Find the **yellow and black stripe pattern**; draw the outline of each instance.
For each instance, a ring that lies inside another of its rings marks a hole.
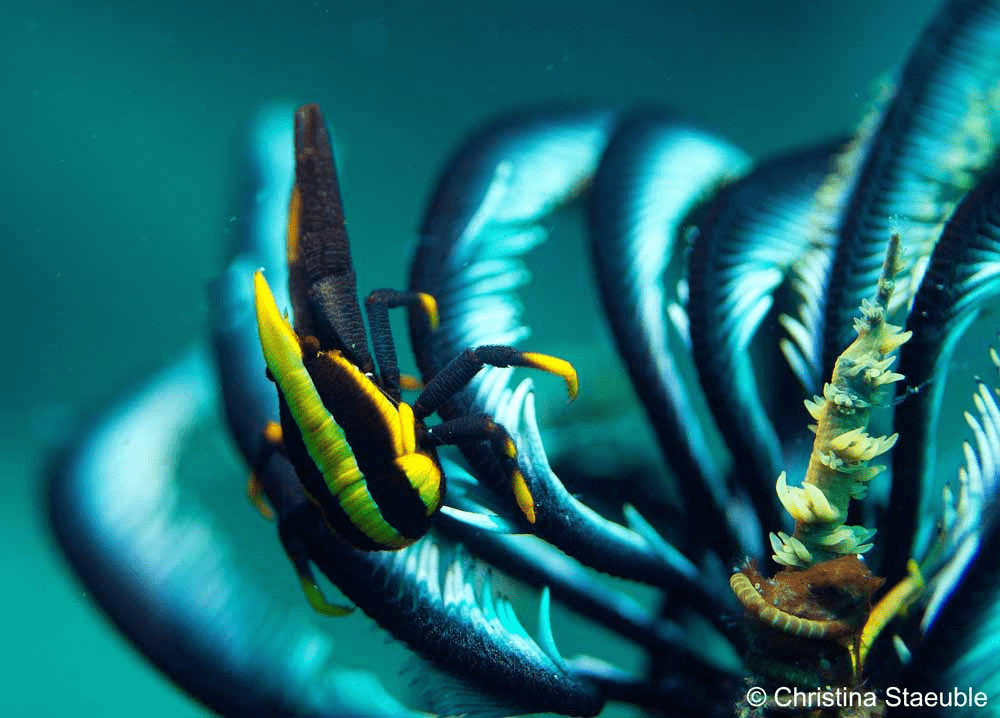
[[[278,309],[268,284],[259,271],[254,278],[255,301],[260,339],[268,369],[280,392],[284,446],[312,500],[319,505],[331,529],[358,547],[371,550],[404,548],[426,533],[429,519],[440,507],[444,486],[442,471],[432,451],[418,449],[418,424],[410,407],[401,401],[397,406],[365,375],[337,350],[321,351],[315,338],[300,339]]]
[[[468,348],[430,378],[412,405],[401,400],[402,381],[388,315],[389,309],[406,306],[433,331],[439,322],[435,298],[424,292],[377,289],[366,296],[367,330],[362,316],[334,158],[320,108],[306,104],[295,113],[295,181],[288,213],[286,257],[295,327],[280,312],[261,271],[253,279],[259,337],[269,375],[278,387],[281,431],[265,438],[267,446],[286,454],[310,499],[320,508],[331,531],[362,550],[400,550],[425,535],[443,500],[446,484],[435,450],[440,445],[487,441],[497,450],[520,512],[532,525],[537,520],[535,498],[519,467],[515,443],[504,427],[485,414],[462,415],[427,428],[424,422],[487,365],[532,367],[563,377],[572,399],[578,390],[576,370],[566,361],[548,355],[491,345]],[[295,563],[307,592],[314,586],[302,561]]]

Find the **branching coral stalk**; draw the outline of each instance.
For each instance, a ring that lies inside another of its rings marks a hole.
[[[867,432],[872,408],[885,402],[886,387],[904,377],[889,369],[896,358],[896,351],[912,334],[885,320],[899,266],[899,236],[892,235],[874,300],[862,302],[860,317],[855,320],[856,339],[839,356],[830,382],[825,385],[823,394],[805,402],[806,408],[817,423],[810,427],[816,435],[805,479],[801,487],[789,487],[783,471],[777,482],[777,493],[783,506],[796,522],[793,537],[781,532],[770,535],[775,562],[792,567],[807,567],[839,556],[863,553],[871,548],[875,529],[845,525],[850,499],[865,496],[868,482],[883,470],[883,465],[870,466],[868,462],[892,448],[898,435],[872,437]]]

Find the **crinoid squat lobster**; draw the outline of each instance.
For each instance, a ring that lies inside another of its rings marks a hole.
[[[319,107],[305,105],[295,113],[295,182],[288,217],[287,254],[295,326],[283,317],[260,270],[254,275],[255,301],[260,340],[269,375],[279,390],[281,424],[267,428],[268,445],[287,454],[310,499],[320,508],[330,529],[359,549],[392,550],[409,546],[428,531],[431,518],[442,506],[446,480],[435,450],[440,445],[483,440],[490,442],[503,460],[518,505],[529,524],[535,521],[534,500],[517,465],[517,449],[506,429],[483,413],[428,426],[423,421],[467,383],[484,365],[534,367],[563,377],[571,399],[576,397],[578,382],[574,368],[563,359],[504,346],[482,346],[465,350],[430,380],[412,405],[401,400],[400,374],[388,317],[388,308],[404,306],[418,308],[433,329],[438,323],[436,304],[430,294],[382,289],[368,294],[366,305],[373,352],[369,349],[360,309],[334,159]],[[306,561],[292,555],[309,600],[321,612],[338,615],[348,610],[326,602],[316,587]]]

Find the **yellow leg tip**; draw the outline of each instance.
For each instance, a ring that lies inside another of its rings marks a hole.
[[[505,455],[511,459],[516,459],[517,453],[516,445],[512,439],[508,438],[505,443],[504,446]]]
[[[307,599],[314,610],[323,615],[330,616],[339,617],[347,615],[353,612],[354,608],[331,603],[325,598],[317,585],[307,578],[300,576],[300,582]]]
[[[266,503],[263,497],[263,489],[262,484],[258,476],[254,473],[250,477],[247,483],[247,495],[263,518],[270,520],[274,519],[274,514],[272,510]]]
[[[534,524],[536,520],[535,506],[533,497],[520,470],[515,470],[512,481],[514,495],[520,509],[530,524]]]
[[[564,377],[567,387],[567,391],[570,401],[577,399],[579,388],[578,376],[574,368],[571,376]]]
[[[522,356],[530,366],[561,377],[565,380],[570,402],[578,396],[579,384],[577,372],[571,363],[561,358],[534,352],[525,352]]]
[[[419,293],[418,296],[423,310],[427,318],[432,331],[436,331],[439,327],[440,320],[436,302],[432,295],[425,293]]]

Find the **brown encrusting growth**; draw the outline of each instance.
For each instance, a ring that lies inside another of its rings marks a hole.
[[[751,615],[784,632],[804,638],[839,638],[858,631],[870,608],[873,596],[885,580],[874,576],[863,562],[851,555],[817,564],[804,570],[784,569],[771,578],[764,578],[752,563],[732,576],[731,585],[741,602]]]
[[[731,586],[753,621],[753,648],[747,661],[756,676],[755,685],[794,686],[812,688],[833,685],[852,685],[855,678],[855,653],[874,597],[884,580],[873,575],[857,557],[848,556],[824,562],[808,569],[784,569],[771,578],[764,578],[751,562],[731,577]]]

